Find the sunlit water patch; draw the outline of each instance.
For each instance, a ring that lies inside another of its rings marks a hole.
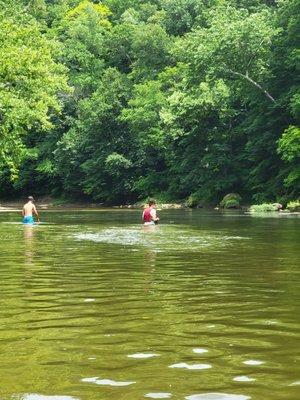
[[[186,400],[247,400],[251,398],[249,396],[233,394],[219,393],[206,393],[202,394],[198,394],[185,397]]]
[[[198,354],[204,354],[208,352],[208,350],[203,348],[194,348],[193,351],[193,353]]]
[[[247,360],[243,362],[243,364],[251,366],[258,366],[264,364],[264,361],[258,360]]]
[[[169,368],[175,368],[193,370],[203,370],[212,368],[212,365],[208,364],[190,364],[183,362],[182,363],[178,363],[170,365]]]
[[[247,376],[238,376],[232,379],[237,382],[251,382],[256,380],[253,378],[251,378]]]
[[[145,397],[147,398],[158,399],[167,399],[172,397],[172,394],[167,392],[152,392],[154,393],[149,393],[145,394],[144,398]]]
[[[83,377],[82,382],[89,383],[93,383],[99,385],[109,386],[120,387],[128,386],[137,383],[134,381],[117,381],[109,379],[101,379],[98,377],[92,377],[88,378],[84,378]]]
[[[126,357],[130,358],[141,359],[146,359],[156,357],[160,356],[159,355],[154,353],[134,353],[136,354],[131,354]]]
[[[21,400],[78,400],[78,398],[73,397],[69,396],[57,395],[50,395],[32,394],[23,394],[25,395],[20,395],[22,396],[14,399],[18,400],[16,399]]]
[[[300,386],[300,380],[298,381],[293,382],[288,386]]]
[[[227,235],[223,232],[202,230],[188,229],[184,226],[166,225],[167,226],[151,227],[129,226],[125,228],[121,227],[113,227],[95,232],[88,232],[76,234],[75,237],[78,240],[86,240],[95,242],[135,247],[140,246],[150,248],[158,252],[175,250],[178,251],[187,250],[191,251],[208,250],[219,250],[228,246],[234,245],[238,242],[250,239],[249,237]]]

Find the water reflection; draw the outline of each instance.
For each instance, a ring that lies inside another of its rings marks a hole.
[[[238,376],[232,379],[235,381],[240,382],[251,382],[256,380],[253,378],[247,377],[249,376]]]
[[[175,364],[169,366],[169,368],[179,368],[191,370],[201,370],[208,369],[212,368],[212,365],[208,364],[190,364],[184,362]]]
[[[144,291],[147,292],[152,289],[155,284],[155,277],[157,252],[155,248],[153,249],[143,249],[142,251],[144,255],[145,261],[144,259],[145,271],[145,282]]]
[[[299,328],[299,306],[298,227],[291,219],[279,220],[212,216],[192,213],[169,216],[176,224],[160,226],[158,230],[144,232],[141,226],[132,226],[132,215],[94,212],[74,215],[64,213],[47,215],[56,224],[29,228],[16,224],[0,224],[0,326],[0,353],[1,399],[50,400],[79,400],[162,398],[186,398],[208,400],[282,399],[299,400],[299,373],[297,369]],[[263,365],[243,363],[246,361],[264,362]],[[24,268],[24,257],[27,263],[35,268]],[[20,396],[12,393],[29,393]]]
[[[26,225],[26,223],[23,227],[24,231],[24,243],[25,249],[24,253],[25,257],[25,265],[28,266],[32,266],[34,261],[34,250],[35,245],[34,243],[35,227],[32,225]]]
[[[159,392],[155,393],[148,393],[143,396],[145,397],[155,399],[167,399],[172,397],[172,394],[171,393],[163,392]]]
[[[243,395],[230,394],[222,393],[207,393],[203,394],[198,394],[185,397],[186,400],[247,400],[251,398],[251,397]]]
[[[300,380],[298,381],[296,381],[290,384],[289,386],[300,386]]]
[[[208,350],[203,348],[194,348],[193,351],[195,354],[203,354],[208,352]]]
[[[22,395],[22,397],[18,398],[15,399],[18,400],[78,400],[78,398],[73,397],[69,396],[55,395],[49,395],[31,394],[24,394],[26,395]]]
[[[134,354],[129,355],[126,357],[130,358],[141,359],[146,359],[156,357],[160,356],[158,355],[160,354],[150,353],[136,353]]]
[[[258,366],[264,364],[264,362],[259,360],[247,360],[243,362],[243,364],[253,366]]]
[[[117,381],[109,379],[101,379],[98,377],[93,377],[89,378],[83,378],[81,382],[92,383],[99,385],[109,386],[120,387],[128,386],[137,383],[134,381]]]

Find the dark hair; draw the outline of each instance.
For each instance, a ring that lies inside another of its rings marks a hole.
[[[28,200],[30,201],[34,201],[34,200],[33,196],[28,196]]]
[[[152,199],[153,200],[149,200],[148,205],[151,206],[156,204],[156,201]]]

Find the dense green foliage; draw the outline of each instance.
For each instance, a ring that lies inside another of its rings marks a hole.
[[[277,203],[265,203],[257,205],[252,205],[249,209],[250,212],[253,213],[261,213],[272,212],[281,210],[282,206],[281,204]]]
[[[220,207],[227,209],[234,208],[240,208],[240,206],[241,200],[242,200],[240,195],[235,193],[231,193],[226,195],[225,195],[221,202],[220,203]]]
[[[0,27],[0,195],[15,196],[30,191],[34,193],[88,198],[99,202],[118,203],[154,196],[167,199],[188,199],[193,204],[219,202],[228,193],[239,193],[244,201],[287,201],[298,197],[300,190],[300,87],[299,80],[300,58],[300,0],[154,0],[94,0],[20,0],[1,2]]]
[[[295,200],[297,201],[292,201],[288,202],[287,207],[288,210],[292,212],[299,212],[300,210],[300,200]]]

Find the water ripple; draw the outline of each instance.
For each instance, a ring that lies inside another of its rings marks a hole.
[[[198,394],[185,397],[186,400],[246,400],[251,399],[251,397],[243,395],[230,394],[222,393],[206,393],[202,394]]]
[[[182,362],[183,363],[179,363],[175,364],[169,366],[169,368],[179,368],[191,370],[201,370],[208,369],[212,368],[212,365],[208,364],[190,364]]]
[[[256,360],[246,360],[248,361],[244,361],[243,364],[252,366],[256,366],[264,364],[264,361]]]
[[[203,354],[208,352],[208,350],[203,348],[194,348],[193,351],[193,353],[198,354]]]
[[[134,353],[136,354],[127,355],[128,358],[142,359],[146,359],[156,357],[160,356],[158,355],[160,354],[150,353]]]
[[[163,392],[154,392],[156,393],[152,392],[154,393],[148,393],[143,396],[145,397],[155,399],[164,399],[172,397],[172,394],[171,393]]]
[[[206,249],[217,249],[231,245],[235,245],[237,241],[249,239],[248,237],[224,235],[224,233],[194,230],[194,231],[189,230],[185,233],[184,227],[170,226],[159,227],[158,229],[149,231],[144,228],[128,226],[127,228],[113,227],[96,232],[88,232],[75,234],[75,238],[80,241],[86,240],[98,243],[103,243],[127,246],[143,246],[157,252],[163,252],[173,250],[179,251],[186,250],[196,251]]]
[[[69,396],[57,395],[49,395],[31,394],[24,394],[26,395],[22,395],[22,400],[78,400],[78,398],[73,397]]]
[[[105,385],[109,386],[122,387],[131,385],[137,383],[134,381],[116,381],[109,379],[99,379],[99,377],[92,377],[88,378],[84,378],[81,380],[82,382],[93,383],[99,385]]]
[[[249,376],[238,376],[232,379],[235,381],[240,382],[251,382],[256,380],[253,378],[247,377]]]

